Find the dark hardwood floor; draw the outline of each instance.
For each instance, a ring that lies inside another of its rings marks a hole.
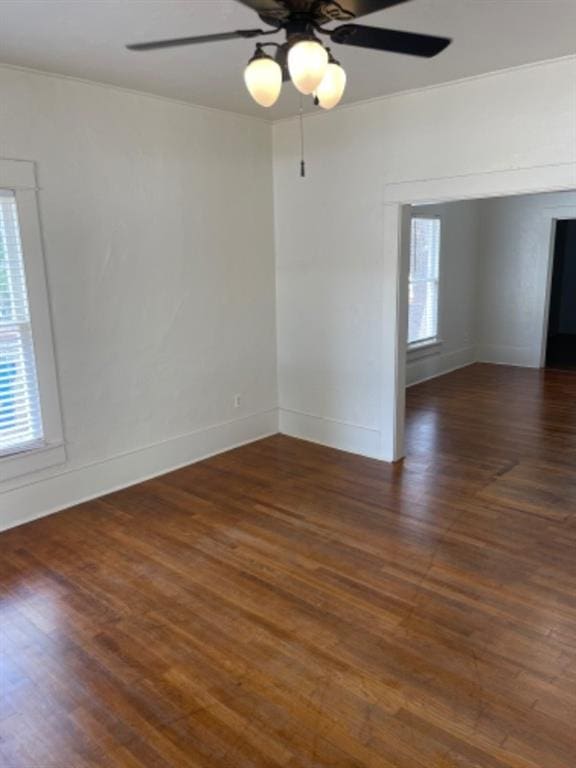
[[[15,768],[269,768],[576,768],[576,374],[478,365],[408,390],[408,460],[392,467],[279,435],[0,535],[0,765]]]

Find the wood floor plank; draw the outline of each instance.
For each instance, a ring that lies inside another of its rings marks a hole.
[[[409,389],[407,401],[407,459],[399,465],[388,465],[282,436],[272,437],[0,535],[0,767],[5,768],[452,768],[575,768],[576,752],[576,373],[477,365]]]

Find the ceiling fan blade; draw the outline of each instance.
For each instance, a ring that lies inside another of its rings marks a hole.
[[[330,35],[333,42],[341,44],[373,49],[383,51],[399,53],[429,58],[435,56],[444,50],[452,41],[446,38],[427,35],[352,24],[344,24],[331,31]]]
[[[280,0],[237,0],[237,1],[259,13],[273,12],[280,9],[285,9],[287,4],[285,4]],[[312,0],[304,0],[307,4],[311,5]]]
[[[314,1],[315,0],[287,0],[287,3],[282,0],[238,0],[236,1],[250,8],[259,14],[262,19],[271,24],[279,23],[287,19],[290,13],[292,4],[297,3],[303,6],[302,10],[309,11]]]
[[[256,29],[250,30],[240,30],[227,33],[221,33],[206,35],[180,38],[133,44],[127,45],[127,49],[134,51],[143,51],[191,45],[202,43],[208,43],[243,38],[250,38],[259,36],[265,34],[263,30]]]
[[[409,0],[338,0],[337,4],[326,1],[327,11],[329,12],[328,6],[333,5],[336,9],[338,5],[343,10],[351,14],[356,18],[401,4],[411,1]],[[342,18],[341,14],[335,18]]]

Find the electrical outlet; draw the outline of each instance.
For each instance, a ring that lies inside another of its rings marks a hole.
[[[236,394],[234,397],[234,408],[240,408],[241,406],[241,396],[240,394]]]

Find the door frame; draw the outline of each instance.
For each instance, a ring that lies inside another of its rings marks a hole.
[[[398,461],[405,456],[404,428],[405,424],[406,339],[408,308],[407,295],[410,206],[426,203],[442,203],[461,200],[504,197],[536,193],[569,191],[576,189],[576,162],[495,171],[451,177],[404,181],[386,184],[383,191],[384,229],[385,284],[383,290],[381,348],[381,411],[380,416],[381,458],[387,461]]]

